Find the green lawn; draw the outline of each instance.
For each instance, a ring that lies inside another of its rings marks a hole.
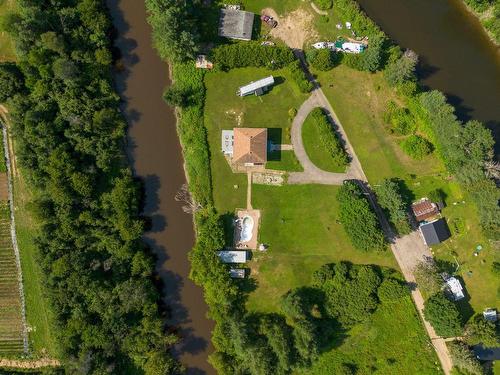
[[[21,258],[21,263],[26,304],[26,314],[27,322],[32,331],[29,333],[30,349],[35,355],[41,355],[53,358],[58,358],[58,353],[53,331],[52,316],[48,300],[44,293],[44,283],[39,264],[37,260],[37,251],[35,243],[37,226],[36,222],[32,218],[29,209],[29,203],[31,199],[31,195],[25,182],[22,177],[16,177],[14,183],[14,194],[15,208],[16,230]]]
[[[442,374],[437,357],[425,333],[410,296],[394,303],[386,304],[381,304],[374,314],[365,322],[346,332],[347,336],[339,347],[321,355],[319,359],[308,372],[306,371],[302,374],[315,375],[337,374],[338,365],[345,364],[356,368],[358,374],[387,375],[385,374],[411,375]]]
[[[294,150],[289,150],[283,151],[272,152],[268,154],[268,161],[266,164],[266,168],[269,169],[287,171],[303,171],[303,168],[298,160],[295,155]]]
[[[15,58],[13,46],[12,41],[7,33],[3,31],[0,31],[0,61],[13,61]],[[0,0],[0,17],[7,12],[15,8],[15,0]]]
[[[236,207],[245,207],[246,197],[246,174],[233,174],[221,150],[221,130],[237,127],[263,127],[268,128],[269,139],[275,143],[289,144],[291,123],[288,112],[292,108],[297,109],[308,96],[299,92],[294,82],[290,80],[288,70],[284,69],[272,71],[264,68],[244,68],[234,69],[229,72],[209,72],[205,77],[207,92],[205,107],[205,124],[207,128],[211,159],[212,182],[214,189],[214,199],[216,207],[221,213],[232,213]],[[269,92],[262,96],[238,97],[236,93],[237,87],[272,74],[278,82]],[[270,162],[270,168],[276,169],[289,170],[293,167],[298,167],[294,160],[295,158],[286,152],[282,152],[278,156],[270,154],[270,159],[280,159]]]
[[[253,206],[261,210],[261,222],[259,232],[259,241],[270,246],[266,253],[254,252],[254,258],[250,264],[252,278],[256,281],[257,289],[249,295],[248,306],[250,310],[269,312],[277,311],[280,297],[290,289],[299,286],[309,284],[314,271],[324,264],[344,260],[365,264],[371,263],[398,268],[390,252],[363,252],[353,248],[341,225],[337,223],[338,211],[338,204],[335,197],[339,187],[318,185],[287,185],[280,187],[253,185]]]
[[[346,171],[346,166],[339,165],[326,148],[322,142],[318,124],[313,120],[312,113],[309,114],[304,123],[302,129],[302,138],[306,152],[312,162],[319,168],[325,171],[332,172],[338,172],[342,173]]]

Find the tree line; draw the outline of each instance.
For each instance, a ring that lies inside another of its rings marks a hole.
[[[0,69],[0,87],[8,89],[1,92],[7,100],[16,146],[16,158],[25,171],[34,194],[33,215],[41,223],[36,242],[47,291],[55,317],[54,331],[65,370],[70,373],[79,372],[90,374],[141,372],[145,374],[168,374],[180,371],[180,366],[169,353],[169,349],[178,339],[166,331],[165,316],[154,276],[154,258],[142,240],[144,223],[140,216],[141,210],[140,184],[135,180],[127,163],[124,147],[126,124],[119,108],[119,98],[113,86],[111,71],[113,60],[111,50],[112,28],[108,11],[103,2],[96,0],[78,0],[63,2],[48,0],[18,0],[15,13],[4,14],[2,25],[14,38],[18,60],[17,66],[3,64]]]

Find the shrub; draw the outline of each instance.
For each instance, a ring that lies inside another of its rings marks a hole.
[[[417,135],[411,135],[401,142],[401,147],[406,154],[415,159],[419,160],[424,158],[424,157],[432,152],[432,145],[429,141],[422,137]]]
[[[344,166],[348,164],[348,156],[343,147],[337,134],[334,130],[325,113],[319,108],[315,108],[311,113],[312,118],[316,127],[317,127],[319,135],[319,140],[323,146],[326,151],[331,155],[333,162],[339,166]]]
[[[439,274],[439,270],[435,262],[431,259],[427,259],[419,262],[415,267],[413,271],[418,287],[422,291],[429,295],[437,293],[441,288],[442,280]]]
[[[443,190],[438,188],[439,189],[434,189],[430,191],[427,195],[428,198],[433,202],[444,202],[445,198],[445,194]]]
[[[481,313],[474,315],[467,323],[465,327],[464,334],[465,339],[469,345],[473,345],[477,344],[482,343],[487,347],[496,347],[500,345],[500,336],[499,329],[496,323],[486,320]]]
[[[371,38],[367,49],[363,52],[359,54],[350,54],[344,53],[343,55],[342,62],[348,66],[356,70],[374,72],[380,69],[383,61],[382,56],[384,48],[384,44],[386,40],[384,35],[380,33]]]
[[[385,240],[376,217],[362,191],[354,182],[347,182],[338,190],[337,199],[340,206],[339,213],[339,217],[346,232],[355,248],[366,251],[371,250],[385,250]]]
[[[24,85],[24,80],[22,74],[15,64],[11,63],[0,63],[0,103],[5,101],[19,92],[23,89]]]
[[[292,78],[297,85],[300,91],[304,93],[307,93],[311,91],[313,87],[313,84],[308,80],[304,70],[303,70],[299,61],[295,61],[289,65],[290,70]]]
[[[388,101],[386,111],[384,114],[384,120],[392,125],[391,132],[401,135],[408,135],[413,133],[416,128],[416,124],[414,120],[411,116],[407,108],[400,107],[392,101]]]
[[[333,4],[333,0],[315,0],[313,1],[318,7],[319,8],[323,10],[327,10],[331,8]]]
[[[492,264],[491,269],[492,267],[492,271],[495,275],[500,277],[500,262],[498,262],[494,261]]]
[[[378,289],[377,294],[380,300],[385,303],[395,301],[409,295],[409,291],[407,287],[397,280],[392,278],[385,278],[381,284]]]
[[[449,342],[449,351],[454,365],[460,369],[465,371],[469,374],[478,375],[483,375],[483,371],[482,366],[468,346],[464,343],[459,341]]]
[[[315,49],[308,51],[307,56],[309,63],[316,69],[323,71],[327,71],[332,69],[335,65],[338,59],[338,55],[334,52],[328,49]]]
[[[459,336],[462,331],[460,315],[458,310],[455,304],[446,298],[442,292],[438,292],[438,293],[429,298],[425,303],[424,316],[432,325],[438,335],[444,337],[452,337]]]
[[[389,179],[384,179],[375,189],[375,190],[379,204],[388,214],[391,223],[399,234],[406,234],[410,233],[411,229],[406,205],[400,192],[400,188],[397,182]]]
[[[214,61],[221,69],[225,70],[240,67],[246,67],[251,66],[256,67],[281,68],[291,63],[295,60],[291,49],[285,46],[263,46],[260,42],[254,41],[221,45],[212,50],[212,57]]]

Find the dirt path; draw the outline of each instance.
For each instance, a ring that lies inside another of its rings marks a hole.
[[[306,10],[301,8],[289,13],[283,18],[279,17],[277,13],[271,8],[264,8],[261,13],[272,16],[276,20],[278,21],[278,26],[270,31],[270,36],[283,40],[289,47],[296,49],[302,49],[305,43],[305,42],[318,36],[318,35],[313,26],[314,15]]]

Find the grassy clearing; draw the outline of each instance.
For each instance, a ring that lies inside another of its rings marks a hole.
[[[43,293],[43,287],[44,283],[40,268],[38,261],[37,251],[35,243],[36,239],[37,224],[31,216],[29,206],[32,197],[24,179],[21,174],[14,179],[14,200],[17,238],[19,246],[21,259],[26,307],[26,315],[27,323],[31,330],[29,337],[30,350],[36,355],[49,356],[47,357],[57,358],[58,354],[54,336],[51,331],[53,326],[51,312],[47,298]]]
[[[330,172],[337,172],[344,173],[347,167],[343,165],[339,165],[321,140],[321,134],[318,123],[313,119],[312,114],[309,114],[304,123],[302,129],[302,136],[305,150],[311,161],[320,169]]]
[[[274,144],[290,144],[290,123],[288,111],[292,108],[298,108],[307,97],[299,92],[297,87],[290,79],[288,70],[284,69],[273,71],[263,68],[243,68],[232,70],[228,72],[210,72],[205,77],[207,92],[205,107],[205,124],[207,128],[211,159],[212,182],[214,189],[214,199],[216,207],[221,213],[234,212],[235,207],[246,207],[246,175],[232,173],[228,163],[221,152],[221,130],[237,127],[267,127],[269,138]],[[252,96],[241,98],[236,95],[237,88],[242,85],[272,74],[278,83],[267,93],[261,97]],[[296,165],[294,159],[286,152],[281,152],[281,156],[271,155],[270,159],[281,159],[270,162],[270,168],[288,170]]]
[[[397,374],[401,375],[426,374],[442,374],[433,349],[424,331],[416,310],[410,298],[410,296],[394,303],[386,304],[381,304],[374,314],[365,322],[348,331],[343,342],[337,343],[338,347],[321,355],[319,359],[309,371],[304,372],[304,374],[313,375],[336,374],[339,365],[344,364],[357,368],[359,374]]]
[[[0,31],[0,61],[13,61],[15,58],[14,51],[14,47],[12,41],[7,33],[3,31]],[[9,11],[13,10],[15,6],[15,0],[4,0],[0,2],[0,16],[4,14]]]
[[[337,223],[338,213],[338,204],[335,197],[339,187],[318,185],[288,185],[277,187],[253,185],[253,206],[260,209],[262,214],[259,236],[259,241],[269,245],[269,251],[265,253],[254,252],[254,258],[250,264],[252,277],[256,280],[257,289],[249,295],[248,306],[250,310],[269,312],[277,311],[280,297],[290,289],[310,283],[313,272],[323,264],[345,260],[360,264],[377,264],[394,268],[397,266],[390,252],[363,252],[353,248],[341,225]]]

